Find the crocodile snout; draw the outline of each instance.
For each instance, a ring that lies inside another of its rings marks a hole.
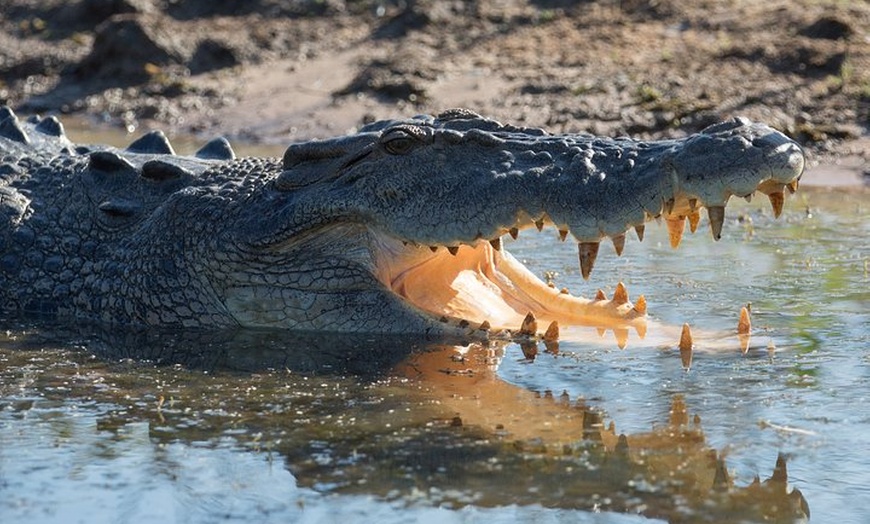
[[[755,137],[752,141],[752,145],[765,151],[770,162],[771,178],[782,183],[788,183],[800,177],[805,169],[806,159],[803,149],[796,143],[780,132],[774,131]]]

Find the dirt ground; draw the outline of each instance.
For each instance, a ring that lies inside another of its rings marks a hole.
[[[870,174],[870,3],[835,0],[702,0],[688,3],[675,0],[482,0],[476,1],[340,0],[5,0],[0,19],[0,102],[24,112],[79,114],[136,132],[158,126],[169,132],[226,137],[249,142],[282,143],[346,133],[367,121],[466,107],[499,120],[563,131],[656,138],[684,135],[738,113],[775,126],[804,144],[814,161],[860,176]]]

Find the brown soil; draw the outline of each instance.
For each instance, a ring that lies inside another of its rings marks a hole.
[[[115,0],[5,0],[0,27],[0,102],[27,112],[81,113],[132,129],[159,126],[176,133],[218,134],[250,141],[280,143],[344,133],[368,120],[439,111],[461,105],[501,120],[565,131],[645,137],[680,136],[737,113],[769,123],[802,142],[817,160],[867,170],[870,123],[870,3],[833,0],[703,0],[691,3],[672,0],[482,0],[469,2],[424,0]]]

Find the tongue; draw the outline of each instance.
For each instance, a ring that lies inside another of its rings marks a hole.
[[[603,326],[624,325],[633,319],[644,316],[645,311],[631,304],[623,286],[619,286],[612,300],[599,298],[591,300],[575,297],[548,286],[505,250],[497,251],[488,243],[482,242],[475,246],[461,246],[454,256],[445,250],[416,259],[411,258],[403,268],[395,267],[390,285],[394,291],[418,307],[438,316],[445,315],[466,320],[473,324],[487,322],[495,328],[516,329],[530,312],[542,322],[557,321],[565,325],[576,324]]]
[[[501,257],[486,242],[475,247],[461,246],[455,256],[443,250],[401,272],[390,282],[394,291],[418,307],[438,316],[443,315],[464,319],[476,325],[487,321],[495,328],[518,327],[526,314],[537,305],[515,297],[518,291],[511,281],[496,268],[495,256]],[[511,257],[512,263],[517,264]]]

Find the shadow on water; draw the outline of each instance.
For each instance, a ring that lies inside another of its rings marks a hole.
[[[368,338],[246,330],[220,332],[128,330],[17,324],[0,344],[0,406],[6,418],[27,417],[48,405],[60,409],[52,417],[77,416],[91,408],[107,449],[137,424],[147,423],[147,440],[139,445],[156,449],[177,444],[218,447],[230,439],[235,449],[268,455],[270,463],[282,461],[300,486],[336,496],[365,495],[392,505],[399,515],[422,503],[441,508],[527,506],[636,514],[677,522],[759,520],[790,522],[808,517],[808,504],[799,490],[789,488],[785,456],[780,454],[766,479],[738,486],[730,476],[725,457],[708,443],[698,416],[690,413],[681,394],[670,395],[670,414],[650,431],[622,434],[597,406],[581,398],[529,390],[501,379],[496,370],[507,354],[516,355],[519,349],[510,343],[470,344],[430,343],[399,337]],[[230,485],[221,496],[232,496]]]

